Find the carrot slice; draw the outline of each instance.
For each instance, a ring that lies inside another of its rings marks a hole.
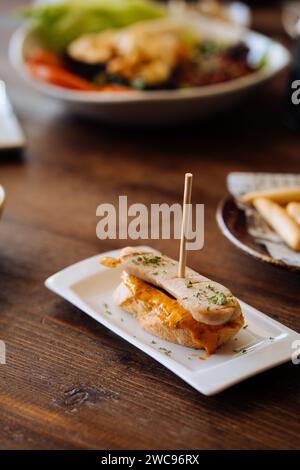
[[[62,67],[51,65],[42,64],[29,61],[28,65],[32,75],[36,78],[58,86],[75,90],[84,91],[99,91],[99,87],[98,87],[84,79],[83,79],[72,73]]]
[[[30,57],[29,62],[32,63],[37,64],[41,64],[53,66],[57,66],[62,67],[63,63],[59,56],[49,51],[40,49],[42,50],[40,50]]]
[[[29,69],[34,78],[47,82],[51,84],[65,88],[81,91],[117,92],[130,92],[134,90],[126,86],[108,83],[101,86],[97,86],[90,82],[67,70],[58,56],[47,51],[40,51],[27,61]]]

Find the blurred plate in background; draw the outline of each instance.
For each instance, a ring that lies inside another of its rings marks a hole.
[[[253,56],[264,56],[266,64],[259,70],[248,75],[222,83],[194,88],[171,90],[147,91],[137,91],[129,93],[93,92],[82,92],[69,90],[42,82],[33,78],[27,70],[25,59],[33,51],[41,47],[38,37],[32,29],[23,27],[15,32],[10,43],[10,59],[16,69],[27,82],[40,92],[63,102],[72,111],[111,122],[116,122],[130,124],[177,123],[196,118],[205,118],[232,106],[258,87],[278,74],[289,62],[289,52],[285,47],[263,35],[235,26],[211,19],[187,16],[183,23],[192,24],[202,37],[215,38],[222,40],[243,40],[248,46]]]

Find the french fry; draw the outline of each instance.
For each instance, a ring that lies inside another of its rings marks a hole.
[[[243,201],[251,204],[257,198],[267,198],[273,201],[283,205],[293,201],[300,202],[300,186],[291,186],[289,187],[285,187],[269,189],[258,191],[248,193],[243,196]]]
[[[300,203],[298,202],[291,202],[287,205],[286,209],[288,214],[294,219],[296,223],[300,225]]]
[[[289,246],[296,251],[300,251],[300,228],[296,222],[292,219],[285,209],[276,203],[264,197],[254,199],[253,205],[259,213],[264,219],[280,236],[286,243]]]

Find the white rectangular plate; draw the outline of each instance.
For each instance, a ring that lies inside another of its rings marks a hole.
[[[213,395],[245,379],[275,366],[291,360],[292,348],[293,341],[300,338],[299,334],[274,320],[243,302],[240,302],[246,321],[247,327],[241,330],[236,337],[210,357],[206,357],[204,352],[185,347],[168,342],[153,336],[142,329],[134,317],[113,304],[112,293],[120,281],[120,268],[110,269],[99,264],[100,258],[105,256],[120,257],[120,249],[92,257],[77,263],[61,271],[47,279],[45,285],[51,290],[70,302],[97,321],[152,357],[172,371],[197,390],[206,395]]]
[[[25,138],[23,132],[17,119],[14,113],[6,92],[6,88],[4,82],[0,80],[0,150],[17,149],[22,148],[25,144]]]

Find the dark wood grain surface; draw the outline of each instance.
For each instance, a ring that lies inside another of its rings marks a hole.
[[[258,449],[299,448],[300,440],[299,398],[300,368],[289,363],[246,381],[217,396],[208,398],[198,393],[153,360],[131,346],[66,302],[48,291],[43,285],[47,276],[74,262],[120,245],[118,241],[100,242],[96,237],[96,206],[102,202],[114,202],[119,194],[127,194],[130,202],[179,202],[181,198],[184,171],[191,171],[195,175],[193,200],[205,203],[205,248],[189,259],[192,267],[229,286],[237,296],[300,333],[299,276],[258,262],[244,255],[223,238],[216,225],[215,212],[218,202],[226,194],[225,177],[232,170],[300,172],[300,135],[291,132],[283,126],[283,104],[287,75],[283,74],[264,90],[238,108],[215,120],[168,130],[138,130],[112,127],[68,115],[59,104],[32,91],[16,76],[7,59],[7,42],[17,24],[8,12],[20,2],[1,1],[0,40],[0,75],[7,81],[9,92],[28,139],[28,146],[22,158],[12,154],[0,153],[0,180],[7,192],[7,206],[0,225],[0,337],[7,345],[7,364],[0,366],[0,449],[147,448]],[[281,30],[279,10],[255,10],[255,25],[261,30],[285,39]],[[177,257],[178,241],[156,242],[151,244]]]

